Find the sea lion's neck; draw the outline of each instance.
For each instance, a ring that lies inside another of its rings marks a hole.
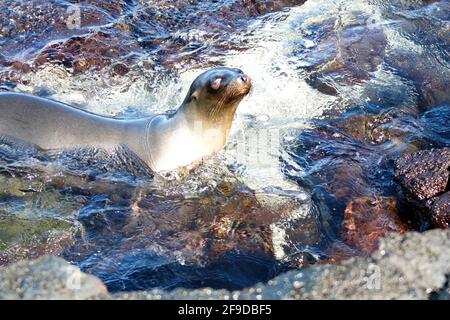
[[[238,103],[229,105],[224,108],[217,110],[212,106],[205,107],[204,105],[200,107],[194,104],[183,103],[173,117],[183,118],[189,128],[195,135],[199,139],[203,140],[205,144],[209,146],[216,151],[222,147],[226,142],[226,141]]]
[[[134,143],[131,138],[126,138],[129,142],[131,149],[141,158],[154,170],[159,171],[172,169],[190,164],[214,153],[222,148],[226,142],[232,119],[235,108],[232,113],[222,113],[219,118],[211,118],[205,117],[204,113],[190,105],[183,104],[173,115],[159,115],[149,119],[136,120],[132,124],[130,121],[127,131],[129,137],[134,137]],[[142,137],[145,141],[140,140]]]

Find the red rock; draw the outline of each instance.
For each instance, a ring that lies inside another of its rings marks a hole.
[[[372,196],[374,197],[364,197],[356,198],[349,202],[345,210],[344,216],[344,220],[342,224],[341,235],[342,239],[349,245],[356,248],[365,253],[371,253],[377,249],[379,238],[385,236],[390,232],[404,233],[410,228],[399,218],[396,206],[396,198],[390,197]]]

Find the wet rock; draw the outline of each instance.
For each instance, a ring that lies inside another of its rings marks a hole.
[[[341,230],[341,237],[347,244],[358,249],[363,252],[367,253],[371,253],[378,248],[378,240],[391,232],[404,233],[410,228],[402,222],[398,214],[395,197],[385,197],[375,196],[373,197],[363,197],[354,199],[348,204],[344,214],[344,219]]]
[[[49,256],[45,256],[36,260],[29,261],[25,260],[9,266],[1,268],[0,277],[0,299],[85,299],[100,297],[105,296],[107,292],[106,288],[100,280],[93,276],[82,273],[77,267],[71,265],[62,259]]]
[[[131,40],[123,38],[119,39],[117,34],[113,32],[103,32],[99,31],[82,36],[73,37],[58,43],[51,44],[43,49],[34,61],[34,66],[40,66],[48,63],[57,64],[61,64],[67,68],[73,70],[74,75],[91,70],[100,70],[112,64],[116,61],[120,61],[122,57],[127,56],[134,48],[138,48],[137,44],[133,44]]]
[[[372,115],[361,113],[357,113],[352,115],[346,115],[345,117],[341,117],[337,120],[331,121],[337,128],[350,135],[355,139],[364,142],[372,144],[380,144],[389,140],[390,138],[390,132],[382,126],[393,121],[392,115],[388,114]]]
[[[407,1],[401,6],[402,1],[396,1],[395,6],[382,6],[386,20],[395,21],[393,27],[406,41],[404,45],[394,47],[386,58],[386,63],[399,75],[412,82],[416,89],[419,106],[425,110],[438,105],[450,102],[450,97],[447,89],[450,84],[450,73],[448,65],[448,61],[450,38],[448,18],[450,13],[450,5],[448,1],[419,1],[415,2]],[[434,17],[428,20],[427,17]]]
[[[275,192],[256,194],[229,172],[216,165],[209,167],[207,162],[203,166],[173,180],[156,176],[153,186],[131,189],[123,196],[116,195],[117,189],[97,188],[99,181],[92,181],[84,189],[90,197],[86,205],[77,214],[84,227],[83,237],[64,250],[63,258],[83,266],[83,271],[99,276],[112,291],[127,289],[147,289],[159,286],[169,288],[182,287],[198,287],[207,284],[213,287],[237,289],[270,279],[288,265],[292,267],[302,267],[316,263],[319,258],[316,253],[324,240],[318,217],[318,212],[307,209],[311,204],[305,199],[296,200],[292,194],[281,196]],[[126,186],[120,186],[122,193]]]
[[[314,201],[319,207],[322,219],[326,219],[329,226],[340,225],[347,203],[355,198],[372,196],[375,191],[371,184],[371,175],[375,166],[379,167],[381,153],[374,154],[371,149],[360,143],[349,134],[332,126],[327,122],[322,122],[312,129],[302,131],[294,150],[290,151],[296,161],[301,164],[303,170],[308,172],[307,178],[298,181],[302,184],[311,185]],[[345,125],[345,118],[340,120]],[[291,179],[298,179],[294,175]]]
[[[423,233],[406,233],[402,235],[394,235],[381,241],[379,249],[368,258],[354,258],[337,265],[322,265],[299,271],[290,271],[271,280],[266,284],[260,284],[241,291],[213,290],[209,288],[195,290],[177,289],[170,292],[159,290],[143,292],[117,293],[112,296],[116,299],[243,299],[433,299],[440,298],[445,299],[448,288],[447,276],[450,272],[450,256],[447,249],[450,244],[450,230],[434,230]]]
[[[0,70],[0,80],[22,83],[28,80],[26,74],[35,72],[47,65],[63,66],[68,71],[77,74],[93,71],[107,70],[120,75],[127,73],[126,69],[113,64],[136,64],[137,59],[142,60],[144,56],[167,70],[189,65],[193,62],[204,63],[202,55],[205,50],[215,50],[214,56],[223,51],[216,48],[230,47],[230,33],[238,32],[250,22],[252,18],[266,13],[280,10],[286,7],[303,4],[305,0],[283,0],[279,1],[253,0],[225,2],[209,1],[136,1],[132,2],[119,0],[109,1],[107,5],[102,1],[82,1],[72,5],[64,1],[20,3],[8,0],[0,5],[0,9],[6,11],[0,20],[0,25],[7,25],[0,32],[0,48],[5,57],[0,59],[0,66],[6,66]]]
[[[450,126],[448,125],[450,122],[450,105],[440,105],[442,106],[435,107],[422,114],[421,120],[420,124],[423,129],[425,133],[433,142],[434,146],[440,148],[445,147],[450,145]]]
[[[306,0],[245,0],[241,1],[234,1],[229,7],[225,7],[223,15],[237,15],[256,16],[262,15],[271,12],[277,11],[287,7],[296,6],[303,4]]]
[[[385,143],[396,144],[399,148],[402,143],[410,145],[414,143],[422,143],[423,137],[418,137],[417,133],[421,124],[415,119],[419,111],[413,107],[406,107],[404,108],[396,107],[387,109],[374,113],[368,112],[360,109],[347,112],[335,119],[329,120],[330,124],[336,128],[341,132],[348,135],[359,143],[371,145],[381,145]]]
[[[402,50],[398,50],[391,53],[391,55],[386,59],[388,64],[397,70],[400,75],[413,82],[418,93],[418,103],[421,108],[426,109],[442,104],[450,104],[450,97],[448,93],[448,89],[450,86],[450,72],[448,68],[442,68],[442,62],[426,56],[421,55],[416,52],[411,52]]]
[[[4,211],[0,210],[0,266],[24,259],[33,259],[46,254],[59,255],[65,247],[72,244],[74,236],[78,229],[68,222],[56,219],[44,218],[36,219],[27,219],[18,217],[11,215]]]
[[[449,178],[450,179],[450,148],[426,150],[404,155],[395,162],[395,178],[405,195],[405,200],[412,206],[418,209],[431,219],[433,225],[439,227],[447,227],[450,220],[449,201],[448,193],[450,190]]]
[[[447,192],[439,196],[435,197],[431,199],[426,202],[426,207],[429,211],[432,218],[434,224],[439,227],[448,228],[450,223],[450,191]]]
[[[117,63],[112,66],[112,74],[114,75],[118,75],[123,76],[129,72],[129,68],[126,64],[122,63]]]
[[[83,271],[97,275],[107,283],[110,290],[117,291],[125,287],[129,289],[149,289],[159,285],[168,288],[180,286],[189,287],[199,287],[206,282],[215,287],[240,288],[271,277],[277,265],[273,252],[271,223],[279,213],[262,208],[251,191],[233,181],[222,180],[216,186],[199,196],[187,197],[177,190],[180,186],[167,187],[168,194],[161,194],[153,189],[140,189],[119,199],[105,189],[102,195],[94,195],[85,207],[79,213],[79,218],[84,227],[84,237],[66,249],[63,256],[69,260],[83,265]],[[228,275],[224,280],[223,273]],[[91,240],[86,242],[85,237]]]
[[[309,71],[308,82],[320,91],[327,94],[336,94],[339,85],[351,85],[358,84],[371,78],[371,73],[375,71],[382,62],[385,54],[385,48],[387,44],[387,39],[382,29],[371,23],[371,19],[363,13],[355,11],[345,24],[337,18],[332,18],[307,26],[305,38],[299,44],[299,48],[292,53],[300,60],[299,66]],[[310,41],[310,34],[316,35]],[[338,23],[340,28],[335,28]]]
[[[72,5],[65,1],[53,1],[51,2],[39,0],[30,2],[20,2],[7,0],[2,2],[1,7],[3,13],[0,19],[0,25],[9,27],[0,29],[0,39],[9,39],[0,45],[5,53],[10,56],[14,56],[18,52],[23,49],[27,50],[34,46],[41,48],[45,40],[52,40],[85,33],[89,27],[100,26],[109,23],[112,17],[108,14],[108,10],[87,4],[79,3]],[[119,4],[122,1],[114,1]],[[110,8],[115,7],[112,4]]]

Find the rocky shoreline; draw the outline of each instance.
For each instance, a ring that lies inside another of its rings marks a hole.
[[[98,278],[81,272],[78,268],[57,257],[45,256],[35,260],[26,260],[1,268],[0,277],[0,299],[124,299],[128,300],[141,299],[303,299],[450,299],[449,279],[450,275],[450,230],[435,229],[423,233],[409,232],[402,235],[391,234],[380,242],[379,249],[367,258],[353,258],[335,265],[327,265],[315,266],[308,269],[290,271],[271,280],[266,284],[260,284],[240,291],[214,290],[207,288],[194,290],[178,289],[169,292],[162,290],[142,291],[110,294]]]

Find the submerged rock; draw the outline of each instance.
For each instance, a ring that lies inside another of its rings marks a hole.
[[[424,109],[428,109],[440,104],[450,104],[450,96],[447,89],[450,87],[450,72],[448,68],[442,68],[442,62],[427,57],[419,55],[415,52],[406,52],[403,50],[399,50],[393,52],[387,61],[387,63],[397,70],[398,74],[411,81],[414,85],[418,93],[418,105]]]
[[[349,245],[358,249],[366,253],[370,253],[376,250],[378,246],[378,242],[379,238],[385,236],[391,232],[403,233],[408,230],[408,226],[402,222],[398,214],[395,197],[383,197],[376,196],[372,197],[362,197],[354,199],[348,204],[344,214],[344,220],[342,225],[341,234],[342,239]]]
[[[383,61],[387,40],[382,28],[372,23],[372,18],[359,11],[354,11],[348,14],[352,17],[345,20],[341,17],[331,18],[319,23],[315,22],[306,29],[308,35],[300,43],[294,54],[301,61],[300,66],[310,72],[308,82],[323,93],[332,94],[337,94],[339,85],[352,85],[360,83],[371,78],[373,73]],[[315,35],[314,41],[310,40],[310,34]]]
[[[450,103],[450,96],[447,91],[450,85],[449,53],[448,49],[450,41],[450,26],[448,17],[450,13],[450,3],[446,1],[405,1],[406,6],[399,10],[398,4],[404,1],[395,1],[397,8],[389,6],[384,7],[387,12],[383,13],[387,21],[395,21],[393,26],[396,32],[404,36],[406,41],[399,46],[394,46],[385,60],[389,67],[394,68],[397,74],[412,82],[418,94],[417,98],[419,107],[426,109],[445,103]]]
[[[450,185],[449,181],[450,177],[450,148],[426,150],[404,155],[395,162],[395,178],[401,188],[407,203],[421,212],[429,219],[435,227],[441,227],[446,228],[450,222],[449,197],[450,189]]]

